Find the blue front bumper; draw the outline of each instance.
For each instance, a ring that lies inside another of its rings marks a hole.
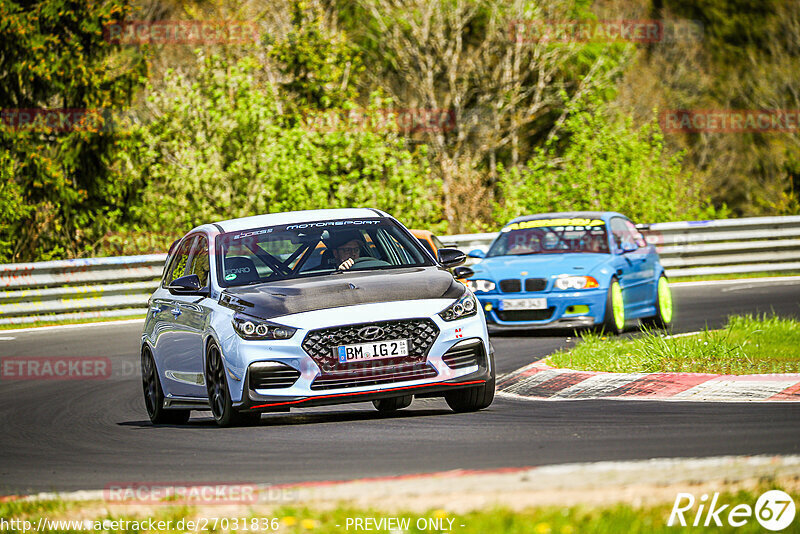
[[[605,314],[607,291],[603,288],[573,291],[552,291],[475,294],[484,309],[487,323],[491,326],[505,328],[570,328],[591,326],[602,322]],[[524,310],[504,311],[502,301],[533,298],[546,298],[548,308],[539,310]]]

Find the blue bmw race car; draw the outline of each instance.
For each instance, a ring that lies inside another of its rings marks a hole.
[[[632,222],[623,215],[613,212],[566,212],[533,215],[516,218],[503,228],[487,252],[472,250],[469,255],[482,260],[473,267],[467,285],[474,292],[485,312],[487,322],[493,329],[516,328],[568,328],[598,326],[609,332],[620,333],[628,320],[639,319],[656,326],[666,327],[672,322],[673,312],[671,292],[655,247],[648,244]]]

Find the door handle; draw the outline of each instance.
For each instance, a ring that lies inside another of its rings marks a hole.
[[[171,313],[172,313],[174,317],[178,317],[182,313],[179,307],[177,306],[173,308],[172,307]]]

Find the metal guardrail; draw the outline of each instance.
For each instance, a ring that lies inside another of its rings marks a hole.
[[[0,265],[0,324],[21,324],[47,320],[117,317],[143,314],[146,308],[148,296],[156,289],[167,254],[150,255],[83,259]]]
[[[43,320],[125,316],[144,313],[148,297],[156,287],[162,271],[165,254],[85,259],[0,265],[0,324],[27,323]],[[697,275],[800,271],[800,216],[791,216],[652,224],[643,232],[649,242],[656,245],[668,275],[671,279]],[[498,233],[443,236],[441,240],[467,252],[476,248],[486,250]]]

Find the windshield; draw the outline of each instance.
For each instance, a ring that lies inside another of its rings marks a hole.
[[[512,255],[571,253],[609,253],[607,233],[605,223],[599,219],[542,219],[513,223],[503,228],[499,236],[492,244],[486,257]]]
[[[223,287],[239,286],[308,276],[329,275],[338,271],[351,270],[391,269],[413,266],[433,265],[418,245],[415,238],[408,236],[392,219],[369,219],[325,221],[257,228],[221,234],[216,239],[219,284]]]

